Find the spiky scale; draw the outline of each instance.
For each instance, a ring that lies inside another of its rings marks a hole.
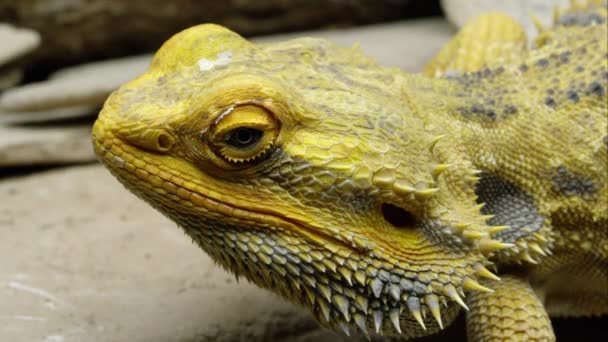
[[[437,143],[445,137],[445,135],[440,135],[433,137],[430,144],[429,145],[429,150],[433,155],[434,153],[435,148],[437,144]]]
[[[440,189],[438,188],[427,188],[429,189],[416,190],[414,191],[414,195],[417,199],[422,200],[427,200],[435,195]]]
[[[302,274],[301,279],[302,277],[303,281],[311,287],[314,288],[316,287],[316,280],[311,275],[307,274]]]
[[[506,225],[502,225],[500,226],[491,226],[488,231],[490,235],[492,235],[500,232],[510,228],[510,226]]]
[[[369,341],[369,334],[367,329],[365,316],[364,316],[360,314],[356,314],[352,316],[354,317],[353,318],[355,322],[355,323],[363,333],[368,339]]]
[[[360,270],[359,270],[354,273],[354,277],[357,282],[361,285],[365,285],[366,279],[366,275],[364,271]]]
[[[350,321],[350,314],[349,310],[350,304],[349,300],[345,297],[339,294],[336,294],[332,296],[332,301],[337,307],[344,317],[347,322]]]
[[[464,230],[462,234],[464,238],[468,239],[469,240],[478,240],[489,235],[487,234],[489,233],[485,232],[476,230],[468,229],[466,230]]]
[[[531,250],[538,254],[542,255],[543,256],[547,256],[547,255],[543,249],[536,243],[534,242],[529,242],[528,245],[530,249]]]
[[[431,313],[437,322],[441,330],[442,328],[443,330],[443,325],[441,317],[441,313],[440,309],[439,302],[437,295],[433,294],[428,294],[430,295],[425,296],[425,303],[428,307],[431,312]]]
[[[319,300],[318,303],[318,304],[327,322],[330,322],[330,315],[331,309],[330,304],[323,300]]]
[[[487,238],[483,238],[479,240],[478,246],[481,252],[485,254],[489,254],[496,251],[508,248],[510,248],[514,247],[514,245],[509,243],[505,243]]]
[[[423,330],[427,330],[426,329],[423,319],[422,320],[420,301],[417,297],[413,296],[407,298],[406,304],[408,309],[412,315],[419,324],[423,329]]]
[[[339,322],[338,324],[341,329],[344,333],[345,335],[350,336],[350,330],[348,326],[345,322]]]
[[[378,310],[377,310],[373,312],[374,324],[376,334],[381,334],[382,332],[383,316],[384,316],[382,311]]]
[[[331,303],[331,289],[327,285],[320,283],[318,283],[317,286],[318,291],[322,294],[321,295]]]
[[[402,333],[400,325],[400,314],[399,309],[395,308],[389,311],[389,317],[396,331],[400,334]]]
[[[431,172],[432,177],[436,180],[439,176],[441,174],[450,168],[451,165],[449,164],[437,164]]]
[[[351,287],[352,285],[352,272],[348,269],[345,267],[338,267],[338,271],[347,282]]]
[[[483,286],[476,281],[471,278],[467,277],[466,277],[463,282],[462,286],[465,290],[482,292],[486,292],[490,293],[494,292],[493,290],[484,286]]]
[[[358,295],[357,294],[355,301],[355,302],[360,309],[365,313],[367,313],[368,305],[368,300],[366,296]]]
[[[395,284],[390,284],[389,287],[388,293],[391,297],[393,300],[398,302],[400,299],[401,293],[401,289],[399,285]]]
[[[380,298],[384,284],[380,279],[376,278],[374,278],[370,283],[371,288],[373,293],[376,298]]]
[[[474,267],[475,273],[477,276],[494,280],[499,281],[500,281],[500,278],[496,275],[490,271],[484,266],[481,264],[476,264]]]

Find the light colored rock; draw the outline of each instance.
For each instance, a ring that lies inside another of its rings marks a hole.
[[[236,282],[233,276],[220,269],[171,222],[129,193],[99,165],[53,171],[20,179],[0,181],[0,233],[0,340],[17,342],[36,341],[143,341],[341,341],[337,335],[320,329],[307,313],[246,281]]]
[[[507,1],[501,0],[442,0],[441,5],[449,20],[458,27],[461,27],[474,17],[484,12],[499,11],[510,15],[522,24],[528,34],[528,38],[536,36],[537,32],[532,19],[533,15],[538,17],[545,26],[550,26],[552,23],[553,12],[556,7],[564,8],[569,4],[568,0],[511,0]]]
[[[83,65],[62,70],[53,75],[48,81],[26,85],[6,91],[0,98],[0,107],[7,111],[38,111],[70,106],[96,106],[101,105],[109,93],[127,81],[134,78],[145,70],[151,59],[151,55],[145,55]],[[328,38],[342,45],[351,46],[358,41],[365,52],[374,57],[383,65],[398,66],[410,71],[419,71],[426,61],[430,59],[450,37],[452,33],[448,25],[442,19],[427,19],[340,30],[311,31],[262,37],[254,40],[263,42],[284,40],[305,36]]]
[[[423,67],[447,42],[454,33],[450,26],[444,19],[438,18],[413,20],[354,28],[306,32],[266,36],[253,39],[259,42],[279,41],[306,36],[328,39],[343,46],[351,46],[358,43],[364,52],[375,59],[380,65],[399,67],[410,72],[420,72]]]
[[[150,60],[149,56],[137,56],[81,65],[57,72],[47,81],[29,84],[20,87],[9,89],[0,96],[0,108],[9,111],[39,111],[64,107],[83,106],[94,106],[101,105],[110,92],[114,90],[124,83],[134,78],[145,70]]]
[[[0,51],[0,65],[3,65],[34,50],[40,43],[40,35],[35,31],[23,28],[17,28],[11,25],[3,23],[0,23],[0,42],[1,46]]]
[[[94,107],[68,107],[36,112],[5,112],[0,109],[0,125],[21,125],[25,124],[29,125],[38,124],[44,124],[52,127],[54,121],[58,125],[66,121],[75,120],[82,120],[87,117],[92,117],[97,115],[98,108]],[[2,141],[1,136],[0,141]]]
[[[96,160],[92,148],[90,134],[90,129],[89,125],[61,126],[50,127],[28,127],[0,126],[0,168],[9,167],[40,164],[44,165],[86,162]]]

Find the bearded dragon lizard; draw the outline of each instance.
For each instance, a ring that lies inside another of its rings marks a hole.
[[[607,110],[608,71],[606,9],[600,2],[592,1],[557,14],[554,27],[542,31],[531,49],[519,24],[498,13],[481,16],[464,28],[429,65],[423,74],[409,74],[399,69],[380,66],[356,48],[346,49],[320,39],[302,38],[276,44],[253,44],[225,28],[210,24],[190,28],[169,39],[156,54],[148,71],[110,95],[93,128],[94,147],[101,161],[131,191],[176,222],[194,241],[223,267],[310,310],[321,325],[348,333],[399,335],[408,338],[430,335],[452,322],[462,307],[467,311],[467,330],[470,341],[506,340],[555,341],[549,316],[602,315],[608,313],[608,229]]]

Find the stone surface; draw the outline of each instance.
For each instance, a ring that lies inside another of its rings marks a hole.
[[[89,162],[95,160],[90,137],[90,125],[59,125],[48,127],[21,127],[0,125],[0,176],[2,168],[29,165],[44,165],[74,163]]]
[[[55,171],[21,179],[0,182],[0,235],[0,340],[61,342],[78,341],[232,341],[237,340],[332,341],[335,337],[332,333],[321,331],[306,313],[245,281],[237,283],[233,276],[220,269],[173,224],[122,188],[100,165]]]
[[[151,55],[138,56],[88,64],[67,68],[56,73],[47,81],[26,85],[8,90],[0,98],[0,108],[9,111],[32,111],[53,109],[68,106],[100,106],[111,91],[143,72],[150,62]],[[380,64],[401,67],[410,71],[418,71],[449,38],[452,32],[447,24],[442,19],[426,19],[370,26],[351,29],[314,31],[275,35],[254,39],[263,42],[280,41],[302,36],[323,37],[349,47],[358,41],[364,51],[377,59]]]
[[[0,23],[0,40],[1,44],[0,55],[0,66],[5,64],[34,50],[40,43],[40,35],[35,31],[22,28],[17,28],[4,23]]]
[[[568,0],[511,0],[507,1],[501,0],[441,0],[441,5],[449,20],[458,27],[462,27],[469,20],[483,12],[498,11],[509,14],[523,25],[527,33],[529,38],[536,36],[537,32],[532,19],[532,15],[536,15],[545,26],[551,26],[554,8],[558,7],[565,8],[569,2]]]
[[[146,69],[150,60],[150,56],[139,56],[116,59],[110,61],[98,62],[67,68],[52,75],[48,81],[28,84],[5,91],[0,97],[0,108],[7,111],[39,111],[67,107],[88,105],[100,106],[108,95],[122,84],[134,78]]]
[[[30,28],[42,34],[42,45],[26,64],[42,60],[63,63],[138,54],[155,49],[173,34],[185,28],[199,23],[212,22],[224,25],[250,36],[270,33],[378,22],[416,16],[439,14],[438,4],[434,1],[390,0],[242,0],[235,1],[199,0],[52,0],[0,0],[0,21],[5,21],[17,26]]]
[[[90,121],[92,121],[94,116],[96,116],[98,111],[98,107],[87,107],[81,106],[79,107],[67,107],[42,111],[26,112],[7,112],[0,109],[0,127],[12,125],[24,125],[36,127],[36,125],[46,125],[51,127],[78,120],[85,121],[88,116]],[[3,141],[0,137],[0,143]]]

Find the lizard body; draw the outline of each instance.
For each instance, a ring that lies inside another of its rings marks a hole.
[[[548,315],[595,315],[608,313],[606,281],[608,254],[607,96],[608,82],[605,9],[590,2],[581,14],[553,28],[541,34],[534,49],[525,48],[516,27],[500,40],[490,34],[480,40],[497,43],[501,53],[482,47],[473,54],[456,52],[480,30],[464,29],[429,66],[424,76],[380,66],[356,49],[341,48],[323,40],[304,38],[276,44],[255,45],[217,25],[199,25],[175,35],[158,51],[148,71],[110,95],[93,129],[93,140],[98,157],[126,187],[179,224],[194,241],[226,269],[309,309],[321,324],[342,331],[417,337],[434,333],[453,320],[462,306],[469,310],[467,320],[470,340],[499,339],[554,340]],[[494,32],[483,18],[475,24]],[[584,13],[591,13],[598,18],[584,22]],[[487,269],[496,266],[502,281]],[[471,63],[469,56],[483,56]]]

